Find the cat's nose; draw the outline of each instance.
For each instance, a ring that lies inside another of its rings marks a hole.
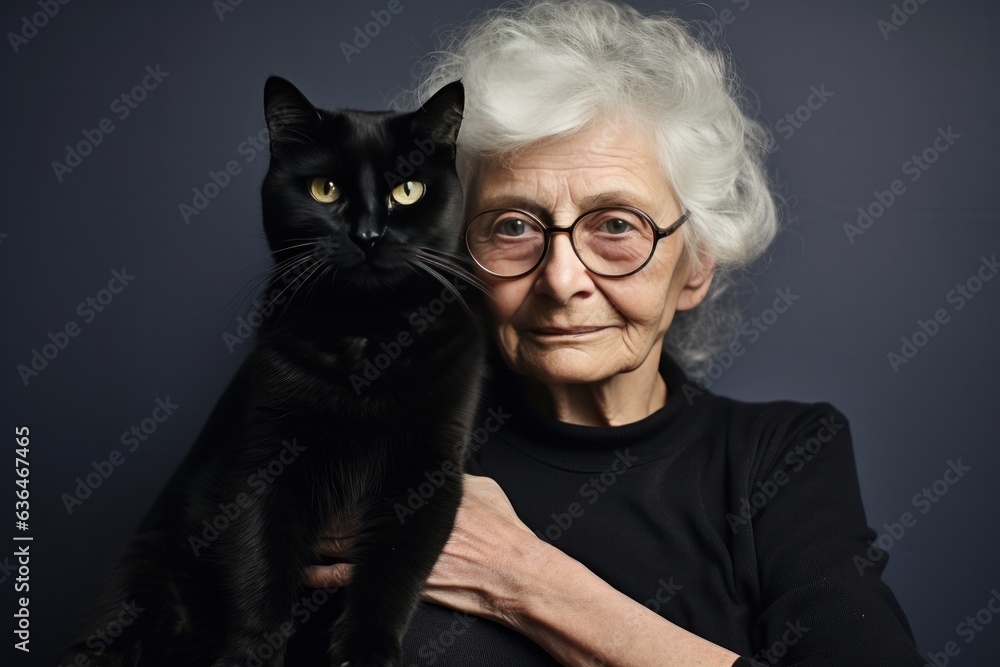
[[[355,243],[364,251],[366,255],[370,254],[373,250],[378,240],[382,235],[376,233],[372,234],[359,234],[355,235]]]
[[[360,221],[356,227],[353,235],[355,242],[366,254],[370,254],[374,248],[377,242],[383,236],[383,231],[374,219],[367,218]]]

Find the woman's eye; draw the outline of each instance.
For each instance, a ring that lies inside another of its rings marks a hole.
[[[499,222],[496,229],[498,233],[507,236],[522,236],[527,230],[527,225],[523,220],[516,218],[509,218]]]
[[[317,201],[321,203],[331,203],[340,198],[341,194],[339,188],[329,179],[325,177],[317,177],[312,180],[310,184],[310,195]]]
[[[607,221],[604,225],[605,231],[614,235],[619,235],[628,232],[632,227],[632,225],[626,221],[618,218]]]
[[[410,205],[416,203],[423,195],[426,189],[423,183],[415,181],[407,181],[395,187],[392,191],[390,196],[393,201],[401,205]]]

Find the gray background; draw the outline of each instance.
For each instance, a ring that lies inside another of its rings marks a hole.
[[[267,266],[258,210],[258,187],[266,166],[262,151],[250,163],[240,144],[263,128],[260,94],[270,72],[291,78],[319,105],[380,108],[410,84],[413,65],[434,46],[433,33],[491,5],[448,0],[401,0],[403,9],[349,64],[339,47],[388,3],[245,0],[220,16],[210,0],[163,3],[74,1],[66,5],[15,52],[8,36],[0,50],[4,84],[2,181],[7,212],[0,223],[0,282],[3,286],[3,430],[8,456],[0,482],[8,519],[1,533],[2,637],[12,637],[13,428],[31,426],[31,664],[54,664],[53,644],[65,640],[74,613],[96,590],[98,576],[111,562],[200,428],[246,349],[227,350],[221,337],[250,306],[242,287]],[[709,3],[636,3],[641,10],[675,7],[683,17],[726,22],[725,39],[779,144],[769,165],[788,202],[788,224],[769,255],[748,277],[758,296],[747,300],[747,317],[762,314],[780,287],[801,297],[764,332],[713,384],[712,390],[747,400],[829,400],[850,417],[869,522],[879,532],[909,510],[918,521],[892,544],[886,578],[906,610],[924,655],[954,640],[961,650],[950,665],[995,665],[1000,651],[1000,617],[967,642],[956,626],[982,609],[999,583],[997,541],[997,333],[1000,280],[991,280],[960,311],[946,296],[1000,249],[995,158],[998,152],[997,3],[971,0],[902,3],[919,9],[885,39],[877,24],[894,12],[890,1],[809,1],[715,0]],[[156,399],[168,398],[181,407],[70,515],[60,498],[121,445],[118,435],[152,414]],[[16,369],[71,320],[81,331],[26,387]],[[243,169],[188,225],[177,209],[232,159]],[[896,373],[886,357],[941,307],[951,319]],[[51,166],[107,116],[116,127],[78,166],[58,180]],[[907,187],[883,215],[851,244],[844,229],[897,178]],[[939,128],[961,136],[916,182],[903,172],[904,163],[933,144]],[[136,278],[87,324],[77,304],[98,293],[122,266]],[[912,499],[958,461],[972,469],[925,513],[914,507]],[[148,65],[170,74],[123,120],[111,102],[140,83]],[[807,102],[812,85],[834,93],[790,138],[774,124]],[[40,11],[36,0],[4,2],[0,23],[5,33],[23,30],[22,18]],[[2,664],[29,664],[6,643]]]

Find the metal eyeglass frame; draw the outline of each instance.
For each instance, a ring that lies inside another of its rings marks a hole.
[[[637,208],[625,205],[613,205],[595,208],[580,215],[571,225],[561,227],[547,226],[533,214],[522,209],[512,208],[492,208],[481,211],[467,221],[463,229],[463,239],[470,256],[479,267],[491,275],[506,279],[515,279],[530,274],[542,264],[549,250],[551,234],[563,232],[569,234],[572,248],[578,259],[588,271],[599,276],[613,278],[627,277],[636,273],[645,267],[653,257],[659,240],[673,234],[683,223],[689,219],[690,213],[686,210],[680,218],[665,229],[659,228],[649,215]],[[633,270],[619,274],[609,274],[596,271],[587,265],[576,246],[572,232],[581,219],[606,210],[625,210],[636,214],[654,230],[654,239],[648,255],[644,262]],[[503,275],[495,273],[482,265],[473,253],[468,241],[468,231],[473,221],[482,215],[494,212],[508,212],[523,215],[535,222],[542,230],[544,238],[543,250],[538,260],[530,269],[515,275]]]

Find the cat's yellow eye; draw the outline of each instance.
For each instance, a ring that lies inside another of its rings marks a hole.
[[[310,184],[310,192],[312,197],[317,201],[321,203],[331,203],[340,198],[341,194],[339,188],[330,179],[323,177],[313,178]]]
[[[397,186],[392,190],[391,195],[392,200],[401,205],[409,205],[418,201],[423,195],[425,191],[425,187],[423,183],[416,181],[407,181]]]

